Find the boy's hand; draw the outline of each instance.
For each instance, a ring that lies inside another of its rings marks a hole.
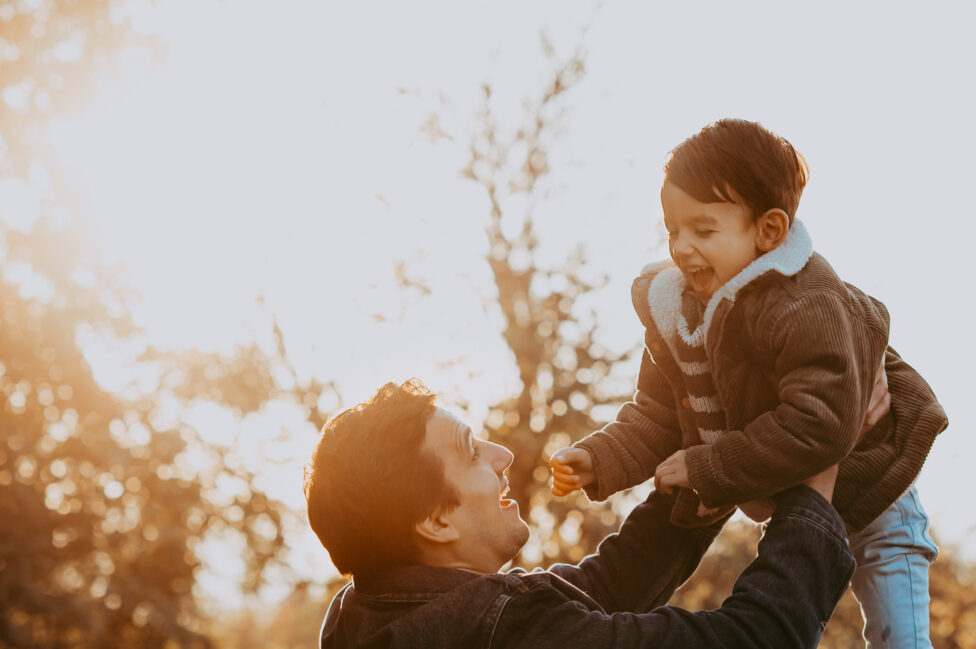
[[[564,496],[595,482],[596,478],[593,467],[592,459],[589,452],[580,448],[565,447],[558,450],[551,456],[549,463],[552,474],[552,481],[551,492],[557,496]]]
[[[692,488],[689,478],[685,450],[679,450],[658,465],[655,471],[654,480],[655,489],[663,493],[670,494],[675,487],[681,487]]]

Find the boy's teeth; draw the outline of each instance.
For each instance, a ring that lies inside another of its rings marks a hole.
[[[695,287],[700,289],[704,283],[708,282],[710,270],[708,267],[704,268],[688,269],[687,273],[690,281]]]

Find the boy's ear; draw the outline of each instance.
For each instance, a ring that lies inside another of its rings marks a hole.
[[[415,525],[414,529],[418,536],[423,540],[437,544],[449,543],[455,541],[459,538],[459,534],[457,530],[451,522],[447,512],[444,508],[438,507],[437,509]]]
[[[773,250],[785,241],[790,225],[789,217],[782,209],[773,208],[760,215],[756,222],[757,229],[756,242],[757,249],[764,253]]]

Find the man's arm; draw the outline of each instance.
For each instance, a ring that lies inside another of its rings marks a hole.
[[[589,451],[597,481],[583,488],[591,500],[604,500],[614,493],[641,483],[650,477],[659,463],[681,447],[681,434],[671,387],[645,348],[643,353],[634,400],[623,405],[615,421],[577,442],[574,446]]]
[[[813,649],[818,644],[823,627],[848,584],[854,565],[841,519],[831,505],[813,489],[801,484],[776,496],[776,509],[759,546],[758,555],[738,579],[731,595],[718,610],[693,613],[673,607],[663,607],[644,614],[620,613],[610,614],[593,610],[553,588],[534,588],[508,602],[495,630],[491,646],[504,647],[618,648],[630,647],[756,649]]]
[[[611,534],[600,543],[596,553],[587,557],[577,565],[557,564],[549,569],[589,595],[607,612],[643,612],[665,603],[673,593],[696,569],[702,557],[720,530],[725,520],[704,528],[679,528],[670,523],[669,519],[673,504],[673,498],[653,491],[646,501],[633,510],[616,534]]]

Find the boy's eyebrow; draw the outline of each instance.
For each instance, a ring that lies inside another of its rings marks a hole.
[[[690,221],[692,225],[697,224],[705,224],[710,225],[718,223],[718,220],[713,216],[701,214],[703,215],[695,215],[688,217],[688,221]],[[664,217],[665,228],[669,229],[673,226],[672,220],[667,217]]]

